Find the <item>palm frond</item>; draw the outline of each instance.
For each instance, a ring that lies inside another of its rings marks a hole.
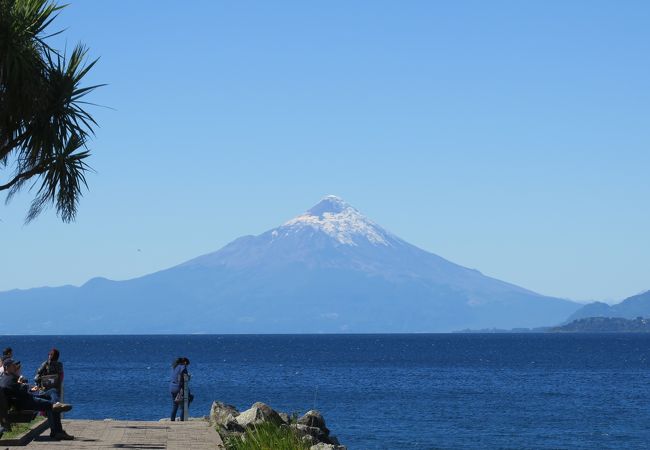
[[[86,96],[102,85],[83,86],[83,81],[99,59],[87,61],[88,48],[81,44],[76,45],[68,56],[50,47],[45,40],[61,31],[45,34],[65,5],[58,5],[52,0],[0,0],[0,167],[6,168],[11,161],[15,171],[10,181],[0,185],[0,190],[8,190],[7,202],[28,183],[32,183],[30,190],[37,188],[25,222],[30,222],[48,206],[54,205],[58,214],[65,223],[74,220],[83,189],[87,189],[86,173],[91,170],[85,160],[91,155],[86,144],[98,124],[86,107],[93,104],[85,101]]]
[[[64,222],[70,222],[76,217],[78,201],[83,194],[82,188],[87,188],[86,172],[93,170],[84,160],[90,156],[90,152],[86,149],[83,139],[74,134],[66,143],[64,147],[48,162],[46,170],[40,175],[40,185],[27,215],[26,222],[30,222],[40,214],[49,204],[54,204],[58,214]]]

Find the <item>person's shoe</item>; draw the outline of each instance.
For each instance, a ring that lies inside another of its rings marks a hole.
[[[72,405],[59,402],[57,402],[52,405],[52,411],[57,412],[66,412],[71,410],[72,409]]]
[[[60,431],[52,435],[51,433],[51,438],[54,440],[74,440],[74,436],[68,434],[64,431]]]

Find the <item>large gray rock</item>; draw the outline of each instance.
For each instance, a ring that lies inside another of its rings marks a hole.
[[[329,431],[326,426],[325,421],[322,415],[319,411],[315,410],[311,410],[307,412],[297,420],[297,424],[305,425],[309,427],[315,427],[321,429],[325,435],[329,435]]]
[[[319,441],[314,437],[310,435],[305,435],[301,437],[300,436],[301,441],[306,444],[310,446],[312,446],[319,443]]]
[[[245,428],[249,428],[262,423],[269,422],[279,425],[283,423],[283,420],[277,412],[267,405],[261,402],[255,402],[248,410],[244,411],[237,416],[235,420],[239,425]]]
[[[234,406],[216,401],[212,405],[210,413],[210,424],[216,428],[224,436],[241,436],[242,432],[257,425],[269,422],[279,426],[290,428],[304,443],[310,446],[310,450],[347,450],[345,446],[341,446],[337,438],[331,434],[320,411],[310,410],[292,423],[292,418],[287,414],[273,410],[270,406],[260,402],[256,402],[247,410],[240,413]]]
[[[316,443],[324,442],[326,443],[330,443],[328,437],[320,428],[316,427],[311,427],[306,425],[300,424],[291,424],[290,427],[299,437],[311,436]]]
[[[236,419],[240,414],[235,407],[221,402],[215,401],[211,407],[210,416],[209,420],[211,425],[214,426],[233,431],[242,431],[243,429],[237,424]]]
[[[229,432],[242,433],[245,431],[245,428],[243,427],[233,418],[228,420],[225,426],[225,430]]]
[[[330,444],[322,443],[317,443],[319,444],[312,445],[309,450],[347,450],[347,447],[339,445]]]

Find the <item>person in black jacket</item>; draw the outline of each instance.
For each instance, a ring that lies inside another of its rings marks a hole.
[[[61,390],[64,374],[63,369],[63,365],[59,360],[60,353],[56,348],[52,348],[48,354],[48,359],[42,363],[37,371],[34,379],[40,390],[47,391],[53,388],[56,392],[56,398],[52,398],[52,400],[57,401],[61,398]]]
[[[63,431],[60,413],[73,409],[71,405],[53,401],[51,399],[32,393],[28,384],[19,382],[21,368],[20,363],[11,359],[4,360],[5,373],[0,376],[0,389],[2,389],[9,404],[18,409],[25,410],[33,410],[46,411],[51,432],[50,437],[55,440],[71,440],[75,438]]]

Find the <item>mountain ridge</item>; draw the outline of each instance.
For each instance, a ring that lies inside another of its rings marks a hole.
[[[163,270],[129,280],[113,281],[97,276],[80,287],[59,291],[57,287],[0,294],[0,301],[6,309],[10,299],[18,304],[54,302],[68,325],[66,332],[75,333],[84,330],[124,333],[139,332],[253,332],[433,332],[467,328],[503,328],[544,326],[559,323],[581,306],[567,300],[544,296],[515,285],[483,275],[478,270],[466,268],[415,246],[384,229],[338,197],[328,195],[312,208],[277,227],[255,236],[241,236],[219,249]],[[32,332],[48,332],[50,325],[32,319]],[[25,315],[20,309],[14,309],[15,316]]]
[[[585,305],[570,316],[566,322],[570,322],[582,319],[596,317],[603,317],[633,319],[637,317],[650,317],[650,290],[625,298],[621,302],[611,305],[601,302],[593,302]]]

